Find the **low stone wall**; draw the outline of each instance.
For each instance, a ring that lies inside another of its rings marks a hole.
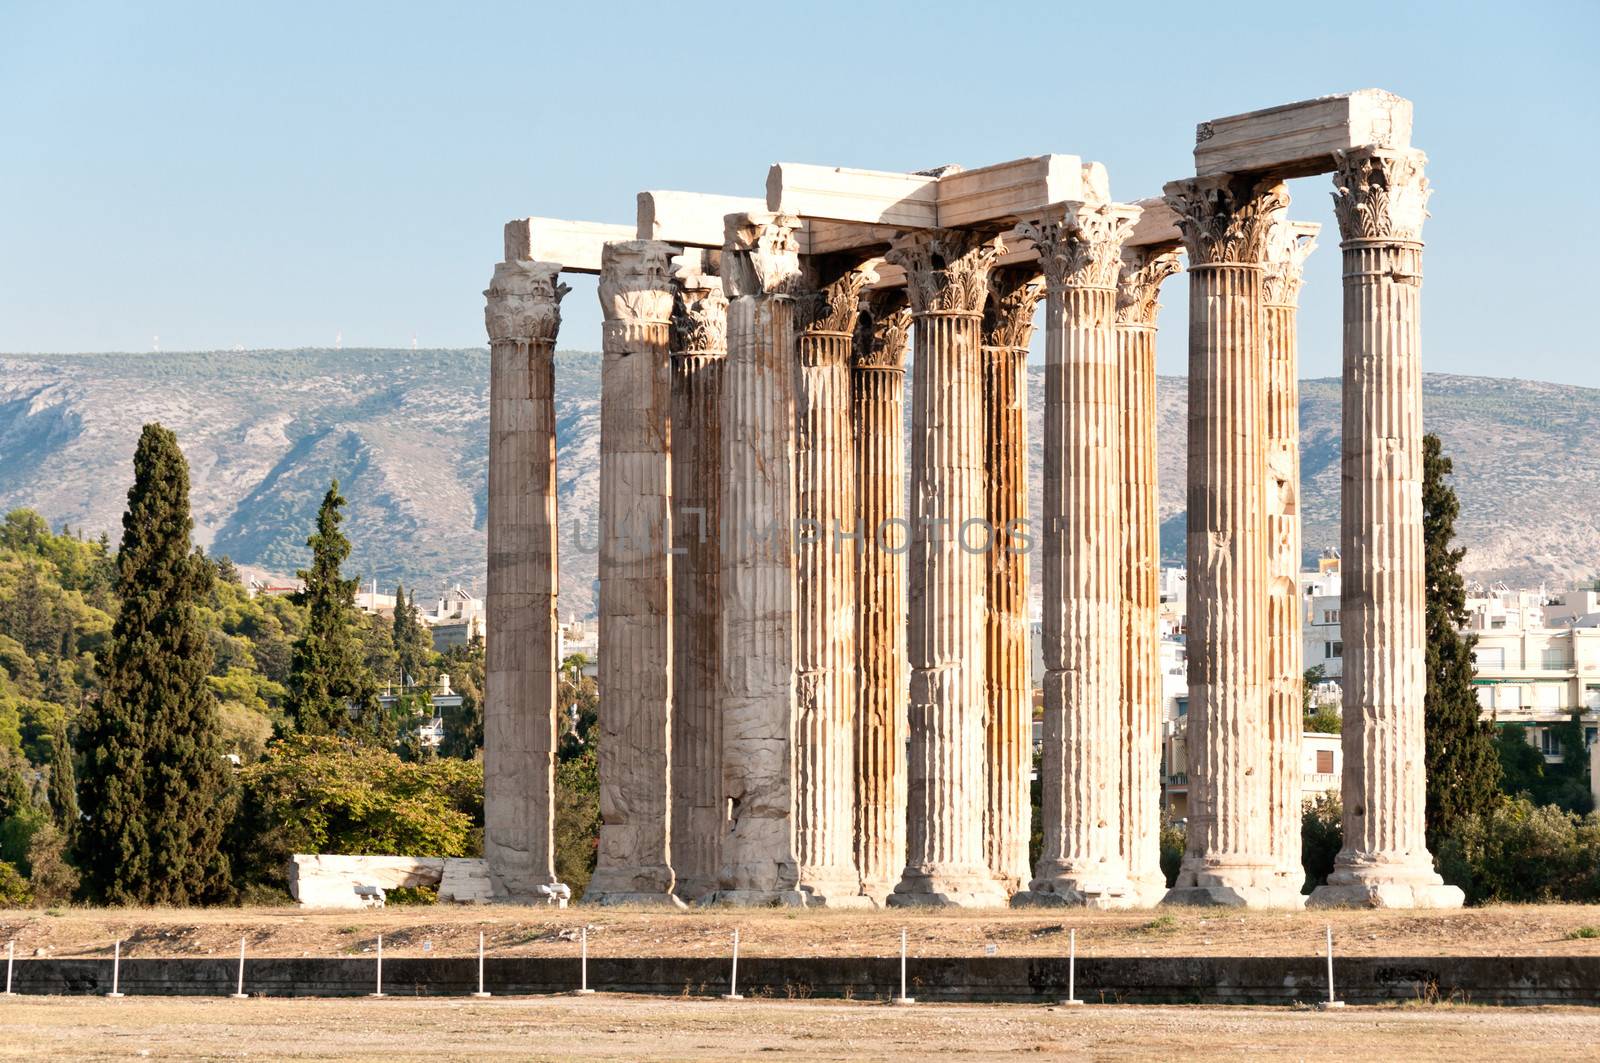
[[[1600,957],[1398,957],[1336,959],[1335,976],[1338,998],[1353,1004],[1438,1000],[1493,1005],[1600,1004]],[[1326,999],[1325,962],[1322,958],[1223,958],[1085,958],[1077,964],[1077,995],[1090,1003],[1165,1004],[1307,1004]],[[1066,961],[1049,958],[980,957],[976,958],[914,958],[909,962],[910,993],[922,1002],[977,1001],[1052,1002],[1066,995]],[[748,997],[888,999],[899,992],[899,958],[741,958],[739,991]],[[590,958],[589,986],[603,991],[672,995],[712,995],[726,992],[729,966],[727,958]],[[246,960],[246,992],[274,996],[358,996],[372,992],[375,982],[374,957],[355,958],[267,958]],[[234,991],[238,960],[208,959],[124,959],[119,988],[126,994],[226,996]],[[384,991],[396,995],[464,995],[476,989],[476,958],[390,958],[384,961]],[[578,958],[489,957],[485,962],[486,988],[499,995],[551,994],[572,990],[579,982]],[[14,991],[31,994],[103,994],[111,988],[111,960],[26,959],[16,961]]]

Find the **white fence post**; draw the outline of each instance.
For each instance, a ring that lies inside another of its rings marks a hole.
[[[738,993],[737,986],[738,956],[739,940],[739,931],[735,928],[732,939],[732,961],[729,992],[721,996],[723,1000],[739,1000],[744,998]]]
[[[236,992],[232,995],[232,999],[247,999],[247,995],[244,991],[244,976],[246,941],[246,937],[242,935],[241,939]]]
[[[485,990],[484,960],[485,942],[484,933],[480,930],[478,954],[478,990],[472,995],[477,998],[486,998],[492,995]]]
[[[900,995],[891,1002],[896,1005],[909,1005],[915,1003],[915,999],[907,995],[908,984],[907,979],[907,955],[908,951],[907,936],[907,929],[902,927],[900,947]]]
[[[596,992],[587,985],[587,924],[580,929],[580,987],[572,992],[576,995],[588,995]]]
[[[376,990],[369,996],[377,998],[381,998],[386,995],[383,991],[383,940],[380,933],[377,937],[376,950]]]
[[[113,984],[111,992],[106,995],[110,998],[122,998],[124,994],[120,993],[120,938],[115,942],[114,951],[113,974]]]

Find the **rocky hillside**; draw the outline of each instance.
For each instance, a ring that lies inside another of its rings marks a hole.
[[[159,419],[177,432],[191,463],[198,538],[213,551],[284,574],[304,563],[304,540],[327,481],[337,476],[350,503],[349,530],[355,546],[350,570],[389,586],[399,578],[428,595],[456,583],[482,592],[486,492],[487,352],[324,350],[0,357],[0,509],[26,505],[91,534],[119,535],[132,449],[141,423]],[[1600,571],[1600,526],[1588,516],[1600,509],[1600,452],[1589,441],[1600,436],[1600,391],[1523,381],[1432,375],[1426,378],[1425,417],[1455,459],[1468,567],[1477,578],[1556,585]],[[564,352],[559,357],[557,397],[564,612],[581,618],[593,613],[598,475],[599,358],[592,353]],[[1339,388],[1336,379],[1304,382],[1302,404],[1305,543],[1308,559],[1337,541]],[[1185,396],[1182,380],[1163,378],[1159,393],[1163,534],[1169,557],[1181,555]],[[1034,371],[1032,412],[1038,419],[1040,372]]]

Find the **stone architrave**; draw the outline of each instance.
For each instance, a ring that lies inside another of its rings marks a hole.
[[[720,845],[726,821],[721,784],[721,721],[718,713],[721,454],[721,390],[726,348],[727,302],[720,277],[682,271],[675,276],[671,358],[673,531],[675,540],[672,561],[673,616],[672,815],[671,849],[678,896],[689,902],[716,890],[720,865]]]
[[[1267,826],[1269,763],[1266,698],[1266,559],[1267,551],[1266,424],[1262,284],[1267,233],[1289,202],[1281,182],[1223,175],[1168,183],[1165,198],[1176,214],[1188,258],[1190,282],[1187,581],[1187,638],[1190,702],[1186,735],[1189,770],[1187,845],[1176,883],[1165,902],[1260,907],[1298,906],[1299,892],[1286,888],[1272,859]]]
[[[487,600],[488,629],[484,712],[485,852],[496,897],[516,901],[548,901],[568,890],[556,879],[553,846],[553,800],[558,658],[557,595],[557,521],[554,350],[560,322],[559,302],[570,289],[559,281],[559,263],[508,260],[497,265],[487,295],[486,324],[491,343]]]
[[[856,564],[859,546],[856,510],[850,367],[861,292],[875,274],[853,260],[839,256],[809,256],[802,261],[806,290],[797,301],[796,442],[795,834],[800,888],[808,894],[808,904],[834,906],[870,904],[862,895],[854,844],[854,739],[856,691]]]
[[[906,500],[904,409],[906,350],[910,336],[911,314],[902,288],[870,293],[861,312],[851,379],[856,470],[856,499],[862,538],[858,561],[856,670],[858,699],[855,734],[855,851],[864,895],[882,905],[900,878],[906,862],[906,743],[907,737],[906,556],[909,546]]]
[[[795,294],[802,288],[795,217],[777,214],[730,214],[720,267],[730,302],[722,400],[721,627],[720,661],[723,793],[728,809],[719,886],[709,900],[742,905],[805,904],[808,896],[799,889],[794,816],[795,622],[796,574],[793,538],[795,445]]]
[[[1266,435],[1267,515],[1267,703],[1269,852],[1288,888],[1301,892],[1304,882],[1301,841],[1303,813],[1301,752],[1304,714],[1302,627],[1303,602],[1299,592],[1301,546],[1297,339],[1297,307],[1305,263],[1321,225],[1278,219],[1272,225],[1267,238],[1263,280]]]
[[[599,700],[601,825],[596,869],[584,896],[587,903],[652,903],[678,906],[670,848],[673,681],[672,499],[670,335],[674,297],[669,265],[674,248],[661,242],[635,240],[610,243],[603,248],[599,295],[604,316],[601,420]]]
[[[895,241],[887,260],[904,268],[915,325],[911,449],[911,535],[908,654],[910,663],[907,864],[889,905],[1003,906],[1006,890],[988,869],[983,850],[984,642],[985,571],[990,545],[985,518],[981,329],[988,273],[1000,251],[999,240],[963,230],[923,230]]]
[[[1044,737],[1041,773],[1043,847],[1028,890],[1013,899],[1018,904],[1124,907],[1135,901],[1120,847],[1122,777],[1121,662],[1122,534],[1121,405],[1115,322],[1121,248],[1140,208],[1113,204],[1070,203],[1018,227],[1038,248],[1047,288],[1044,441],[1043,579]]]
[[[1388,907],[1454,907],[1463,904],[1463,891],[1438,877],[1425,842],[1425,569],[1422,524],[1422,426],[1420,356],[1421,233],[1429,190],[1422,151],[1364,148],[1338,154],[1334,199],[1342,243],[1344,287],[1344,356],[1341,519],[1341,632],[1343,643],[1343,845],[1326,885],[1313,892],[1312,904]]]
[[[1121,692],[1123,789],[1120,828],[1120,848],[1134,893],[1141,905],[1155,905],[1166,893],[1166,879],[1160,865],[1160,758],[1164,703],[1160,662],[1159,509],[1157,472],[1156,335],[1160,283],[1181,269],[1178,253],[1161,247],[1124,247],[1117,300],[1118,375],[1120,379],[1123,555],[1122,566],[1122,661]]]
[[[1012,894],[1029,882],[1030,784],[1032,761],[1032,666],[1027,572],[1028,518],[1027,361],[1036,306],[1045,289],[1036,265],[992,269],[983,332],[983,368],[986,518],[994,536],[986,568],[985,623],[985,662],[986,684],[984,846],[987,866]]]

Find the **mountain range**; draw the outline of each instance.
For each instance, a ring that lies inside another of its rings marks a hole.
[[[175,430],[189,460],[196,539],[210,551],[270,572],[290,574],[307,560],[305,540],[328,482],[336,477],[349,504],[346,529],[354,546],[346,571],[389,590],[400,579],[427,597],[457,584],[481,594],[484,582],[488,353],[484,350],[331,350],[306,349],[158,354],[0,355],[0,508],[29,507],[87,534],[118,537],[139,426],[156,420]],[[1458,524],[1468,575],[1479,580],[1559,587],[1600,570],[1600,447],[1600,390],[1519,380],[1431,374],[1424,377],[1425,422],[1453,459],[1462,512]],[[600,355],[563,351],[557,356],[558,486],[562,530],[561,596],[563,615],[578,620],[594,614],[599,474]],[[1336,378],[1302,381],[1301,404],[1304,544],[1307,561],[1337,544],[1340,388]],[[1181,377],[1158,382],[1160,491],[1164,554],[1182,559],[1186,391]],[[1030,373],[1033,506],[1038,509],[1042,369]]]

